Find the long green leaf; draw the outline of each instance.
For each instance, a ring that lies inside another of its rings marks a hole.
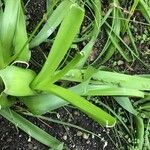
[[[119,43],[119,40],[115,37],[117,36],[114,36],[112,31],[113,28],[115,32],[119,37],[121,28],[121,22],[119,18],[120,14],[120,10],[116,7],[114,7],[113,10],[112,15],[113,13],[112,19],[113,17],[112,24],[112,29],[111,28],[109,32],[107,28],[106,30],[107,30],[108,37],[108,41],[107,41],[105,46],[101,53],[100,54],[101,57],[104,53],[104,58],[102,60],[101,64],[105,63],[107,61],[111,58],[115,51],[116,51],[117,47],[113,44],[112,39],[110,36],[112,36],[113,34],[113,39],[117,42],[115,43]],[[119,5],[119,4],[118,0],[113,0],[113,1],[115,5]]]
[[[84,82],[76,86],[70,88],[68,89],[79,95],[84,96],[124,96],[122,95],[127,96],[144,97],[144,93],[140,91],[131,89],[128,89],[115,87],[103,85],[97,85],[95,88],[95,85],[92,85],[84,84]],[[59,97],[52,94],[39,94],[41,95],[29,96],[18,98],[28,107],[29,111],[30,111],[35,114],[43,114],[49,111],[54,110],[60,107],[64,106],[68,104],[65,100]],[[122,102],[126,103],[128,101],[124,101]],[[121,99],[120,102],[121,103]],[[129,108],[131,108],[130,106]]]
[[[111,35],[107,30],[107,34],[108,33],[111,40],[114,46],[119,52],[122,56],[127,62],[130,62],[131,60],[128,54],[124,51],[120,45],[119,46],[118,39],[113,37],[117,36],[116,35],[112,33]],[[114,30],[114,32],[115,32],[115,31]]]
[[[24,46],[27,40],[28,40],[26,28],[25,15],[24,17],[23,11],[20,3],[19,7],[20,5],[18,13],[18,19],[17,21],[15,33],[13,43],[14,50],[14,54],[18,54],[21,49],[22,51],[19,56],[18,56],[17,60],[25,61],[29,61],[31,53],[29,50],[29,44],[27,43],[25,47]],[[23,46],[25,48],[22,50]]]
[[[77,65],[78,68],[82,68],[86,62],[91,53],[91,52],[93,49],[93,47],[95,43],[100,31],[101,19],[101,2],[98,0],[94,0],[90,3],[92,3],[94,11],[95,18],[94,23],[94,28],[92,32],[92,37],[90,41],[88,43],[82,50],[82,51],[84,54],[84,56],[81,60]]]
[[[142,118],[137,116],[135,116],[135,121],[136,129],[137,133],[136,131],[137,141],[137,149],[139,150],[143,150],[144,140],[144,123]]]
[[[45,24],[41,30],[30,43],[30,48],[32,48],[36,46],[37,46],[43,42],[54,32],[56,28],[62,21],[69,11],[70,7],[73,3],[73,2],[69,0],[66,0],[62,1],[58,7],[54,10],[51,16],[50,16]]]
[[[77,91],[75,92],[77,93],[84,96],[127,96],[138,97],[142,97],[143,99],[144,95],[144,92],[142,92],[138,90],[123,88],[114,86],[106,85],[91,85],[93,84],[87,85],[87,86],[83,84],[83,85],[82,87],[82,82],[80,86],[80,84],[76,86],[74,87],[76,88],[72,88],[73,91]]]
[[[84,10],[76,4],[72,4],[70,7],[70,10],[67,15],[64,19],[60,27],[54,42],[48,57],[41,71],[35,79],[32,84],[33,87],[38,84],[46,83],[49,82],[54,75],[54,73],[57,68],[67,52],[73,41],[76,35],[79,31],[80,27],[84,17]],[[74,19],[75,18],[77,19]]]
[[[4,12],[2,18],[0,34],[1,42],[2,46],[1,48],[3,49],[1,49],[5,55],[2,56],[6,59],[4,60],[7,61],[9,59],[13,52],[11,51],[13,39],[16,28],[16,25],[18,16],[18,12],[20,4],[20,0],[6,0],[4,1],[5,7]]]
[[[100,124],[107,127],[112,127],[114,126],[116,122],[115,118],[114,118],[110,115],[101,109],[89,102],[80,96],[69,90],[53,84],[54,85],[50,85],[41,87],[36,87],[35,89],[44,91],[45,92],[51,93],[60,97],[63,99],[64,99],[73,105],[77,107],[82,111],[84,112]]]
[[[98,81],[98,79],[101,83],[114,85],[118,85],[118,87],[124,87],[133,89],[144,90],[150,91],[150,79],[148,78],[143,78],[138,76],[134,76],[122,74],[117,73],[113,72],[100,71],[96,73],[93,76],[92,75],[93,79]]]
[[[144,16],[148,23],[150,23],[150,8],[147,3],[143,0],[139,0],[139,5],[138,5],[143,16]]]
[[[134,0],[134,1],[131,8],[129,12],[129,15],[125,23],[125,30],[127,30],[129,22],[130,22],[130,19],[134,13],[138,5],[140,0]]]
[[[138,113],[134,108],[129,98],[127,97],[114,97],[114,98],[120,106],[121,106],[126,110],[136,116],[137,116]]]
[[[115,72],[103,71],[100,70],[92,75],[92,77],[90,81],[90,83],[96,84],[111,85],[119,87],[123,87],[125,88],[141,90],[146,91],[150,91],[150,78],[146,77],[143,77],[135,75],[130,75],[118,73]],[[87,70],[83,70],[73,69],[69,71],[62,79],[67,80],[79,82],[82,82],[83,80],[82,76],[83,77],[86,71]]]

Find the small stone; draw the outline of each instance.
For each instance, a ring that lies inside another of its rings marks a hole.
[[[83,133],[80,131],[78,131],[77,134],[77,136],[82,136]]]
[[[83,136],[84,139],[88,139],[89,138],[89,134],[84,133]]]
[[[75,148],[75,145],[73,143],[72,147]]]
[[[57,118],[59,119],[60,118],[60,114],[58,112],[57,114]]]
[[[117,62],[118,66],[123,65],[125,63],[121,60],[120,60]]]
[[[28,141],[29,142],[31,142],[31,136],[29,136]]]
[[[94,137],[96,136],[92,135],[92,139],[96,138]]]
[[[63,138],[65,140],[67,140],[67,135],[64,135]]]
[[[20,134],[19,137],[20,138],[23,136]]]
[[[79,115],[79,113],[80,112],[76,111],[75,110],[74,115]]]
[[[86,144],[90,144],[90,140],[89,139],[86,143]]]

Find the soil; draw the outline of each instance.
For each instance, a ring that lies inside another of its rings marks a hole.
[[[37,119],[38,118],[28,117],[28,119],[41,128],[57,138],[61,141],[65,143],[71,150],[112,150],[123,149],[120,147],[116,147],[114,144],[118,145],[118,142],[114,136],[113,131],[108,129],[104,129],[84,114],[78,110],[72,107],[66,107],[59,109],[52,114],[46,114],[48,117],[77,125],[85,129],[93,132],[99,135],[100,138],[96,137],[74,128],[50,122],[46,122],[44,123]],[[47,150],[48,148],[35,140],[30,138],[27,134],[18,129],[4,118],[0,117],[0,145],[2,150]],[[26,6],[26,11],[28,18],[28,30],[30,33],[41,19],[46,8],[45,0],[33,0],[28,2]],[[31,68],[38,72],[41,68],[45,60],[45,58],[41,49],[46,53],[47,53],[47,50],[43,50],[43,46],[33,49],[32,52],[32,58],[30,64]],[[135,62],[133,66],[134,69],[131,72],[131,67],[124,62],[122,65],[113,66],[116,71],[121,70],[126,70],[130,68],[129,73],[149,73],[145,68],[143,71],[143,67],[141,67],[139,63]],[[102,33],[95,47],[102,49],[102,44],[105,40],[105,36],[104,38]],[[122,58],[118,58],[117,54],[114,58],[109,61],[108,66],[112,66],[112,62],[122,60]],[[26,5],[27,0],[24,0]],[[124,145],[124,150],[127,148]],[[148,62],[150,61],[148,58]],[[113,144],[112,139],[114,142]]]

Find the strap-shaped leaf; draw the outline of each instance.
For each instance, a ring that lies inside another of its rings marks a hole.
[[[145,94],[145,93],[135,89],[131,89],[119,87],[108,85],[93,85],[95,84],[86,85],[83,83],[82,83],[78,85],[71,89],[74,91],[79,94],[83,96],[128,96],[137,97],[141,97],[143,98]]]
[[[144,93],[140,91],[131,89],[119,88],[110,86],[102,85],[100,86],[90,85],[82,83],[69,89],[70,90],[79,95],[84,96],[122,96],[129,96],[144,97]],[[52,94],[39,94],[41,95],[37,95],[24,97],[19,98],[28,108],[33,114],[44,114],[49,111],[59,108],[68,104],[65,100],[59,97]],[[122,106],[127,107],[129,102],[126,99],[126,97],[122,100],[118,100],[119,102],[117,103],[124,105]],[[132,107],[129,107],[126,109],[130,109]],[[133,109],[130,110],[130,111],[131,112]],[[120,97],[119,97],[117,98],[122,98]]]
[[[29,46],[28,42],[26,45],[27,40],[28,40],[26,28],[25,17],[23,13],[23,11],[20,3],[19,6],[18,17],[17,21],[15,33],[13,41],[14,53],[14,55],[20,53],[18,52],[22,51],[18,57],[17,60],[25,61],[29,61],[31,53],[29,50]]]
[[[14,35],[16,29],[16,25],[18,16],[18,12],[20,4],[20,0],[5,0],[4,3],[5,7],[4,12],[2,18],[0,34],[1,43],[2,45],[1,49],[5,55],[2,56],[6,59],[4,60],[7,61],[8,59],[12,54],[13,53],[11,49],[12,48],[12,44]]]
[[[41,71],[35,79],[32,84],[32,87],[36,86],[37,84],[41,84],[49,82],[54,75],[54,73],[57,68],[67,52],[79,30],[84,17],[84,10],[76,4],[72,4],[69,9],[69,11],[67,15],[64,19],[60,27],[54,42],[52,46],[51,50],[48,56],[47,60],[44,65]]]
[[[63,1],[62,1],[58,7],[54,10],[51,16],[50,16],[45,24],[41,30],[30,43],[30,48],[34,48],[33,47],[37,46],[43,42],[54,32],[57,27],[62,21],[64,17],[65,17],[69,10],[71,5],[74,4],[69,0],[65,0]]]
[[[143,16],[144,16],[148,23],[150,23],[150,8],[146,2],[147,1],[141,0],[139,0],[139,5],[138,5]]]
[[[123,87],[125,88],[141,90],[146,91],[150,91],[150,78],[145,76],[131,75],[123,74],[114,72],[104,71],[99,70],[99,71],[93,74],[91,79],[90,83],[99,84],[107,85],[111,85],[119,87]],[[83,77],[86,71],[87,70],[83,70],[73,69],[69,71],[62,79],[73,81],[81,82],[83,81],[82,77],[82,75]]]
[[[120,106],[121,106],[126,110],[136,116],[137,116],[138,112],[137,113],[136,108],[135,110],[129,98],[127,97],[114,97],[114,98]]]
[[[100,71],[96,73],[92,76],[94,80],[100,81],[102,83],[107,84],[118,85],[119,87],[134,88],[132,89],[145,90],[150,91],[150,80],[149,78],[139,77],[141,76],[136,76],[121,74],[113,72],[101,71]]]
[[[51,93],[58,96],[75,106],[85,113],[90,117],[92,118],[100,124],[107,127],[112,127],[114,126],[116,122],[115,118],[114,118],[110,115],[101,109],[89,102],[82,97],[76,94],[70,90],[63,88],[59,86],[52,84],[54,85],[50,85],[36,88],[38,90],[40,90],[46,92]]]
[[[91,3],[93,7],[95,20],[93,21],[94,25],[94,28],[92,32],[92,36],[90,40],[82,50],[83,54],[84,52],[84,57],[82,59],[77,65],[78,68],[82,68],[86,62],[91,53],[91,52],[93,49],[93,47],[96,41],[98,35],[99,35],[101,23],[101,1],[99,0],[92,0]]]

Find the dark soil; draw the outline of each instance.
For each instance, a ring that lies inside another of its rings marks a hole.
[[[35,118],[28,117],[32,122],[43,129],[63,142],[72,150],[112,150],[121,149],[121,147],[116,147],[113,143],[118,144],[114,134],[111,130],[102,128],[96,123],[81,112],[73,108],[69,107],[65,107],[58,110],[53,114],[47,114],[48,117],[67,122],[77,125],[85,129],[93,132],[99,135],[100,138],[91,135],[77,129],[61,125],[55,123],[49,122],[44,123],[39,120]],[[27,134],[18,129],[4,118],[0,117],[0,145],[2,150],[47,150],[48,148],[35,140],[30,138]],[[30,0],[26,7],[29,25],[28,23],[28,32],[32,32],[34,28],[41,19],[46,8],[45,1],[43,0]],[[30,64],[32,69],[34,69],[37,73],[43,65],[45,59],[42,51],[41,50],[42,46],[41,47],[35,48],[32,52],[32,58]],[[148,73],[145,68],[141,67],[140,64],[135,62],[133,66],[133,71],[129,64],[124,63],[124,64],[118,66],[118,65],[113,66],[116,71],[125,70],[129,69],[129,73],[144,73],[142,72]],[[96,46],[97,50],[98,48],[102,49],[105,38],[103,34],[99,39]],[[117,58],[117,54],[113,59],[109,61],[108,66],[112,66],[112,60],[117,62],[123,58]],[[103,1],[103,3],[107,5],[107,2]],[[110,137],[113,139],[114,143],[111,141]],[[48,51],[42,49],[45,53]],[[150,60],[147,58],[149,63]],[[28,0],[25,0],[25,4],[26,2]],[[124,149],[126,149],[125,147],[124,145]]]

